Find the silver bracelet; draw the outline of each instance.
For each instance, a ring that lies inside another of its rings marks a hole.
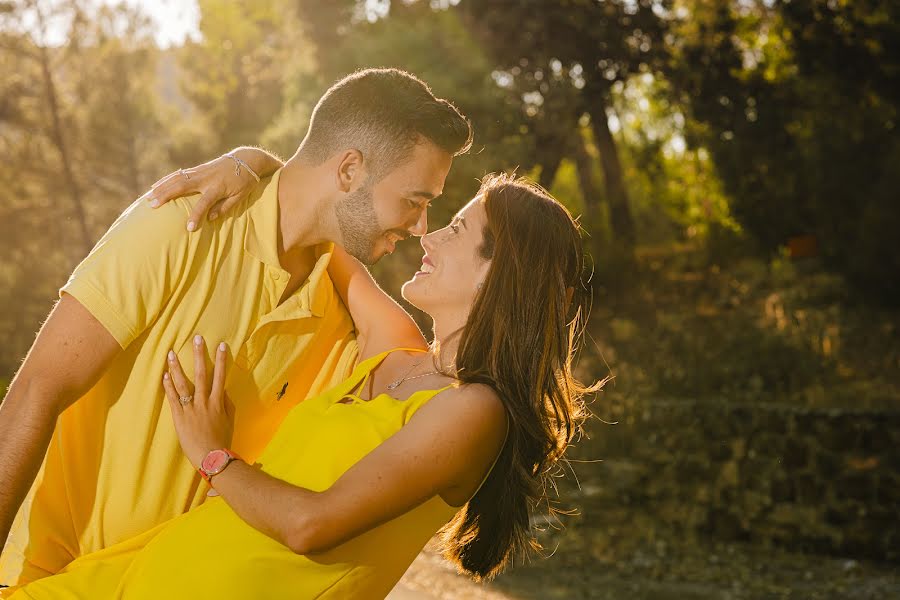
[[[248,171],[250,175],[254,178],[256,182],[260,182],[260,176],[244,161],[232,153],[228,153],[224,155],[229,157],[235,161],[235,174],[240,176],[241,168],[242,167]]]

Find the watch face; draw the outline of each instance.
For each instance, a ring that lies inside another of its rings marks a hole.
[[[210,474],[218,473],[228,463],[228,455],[222,450],[214,450],[207,455],[202,462],[201,467],[202,465],[203,470]]]

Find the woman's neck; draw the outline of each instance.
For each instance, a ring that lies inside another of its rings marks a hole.
[[[434,318],[433,323],[434,340],[431,346],[432,353],[436,365],[450,373],[456,375],[456,358],[461,337],[462,329],[465,325],[466,319],[457,317],[441,319]]]

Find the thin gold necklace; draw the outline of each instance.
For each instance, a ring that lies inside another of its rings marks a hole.
[[[419,375],[410,376],[408,375],[424,362],[424,358],[411,367],[404,376],[399,379],[394,381],[387,385],[387,390],[394,390],[405,381],[423,377],[428,375],[440,373],[436,369]]]
[[[392,390],[396,389],[405,381],[411,381],[420,377],[424,377],[428,375],[439,375],[441,372],[437,369],[416,375],[410,376],[409,374],[416,370],[425,360],[424,358],[409,368],[404,376],[399,379],[396,379],[387,385],[387,389]]]

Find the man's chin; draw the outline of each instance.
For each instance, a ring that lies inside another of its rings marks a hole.
[[[376,254],[371,246],[363,250],[360,248],[350,248],[343,246],[344,250],[351,256],[367,266],[372,266],[384,255],[384,251],[380,254]]]
[[[385,249],[377,251],[372,251],[369,256],[369,261],[360,261],[370,266],[375,264],[386,256],[392,254]]]

